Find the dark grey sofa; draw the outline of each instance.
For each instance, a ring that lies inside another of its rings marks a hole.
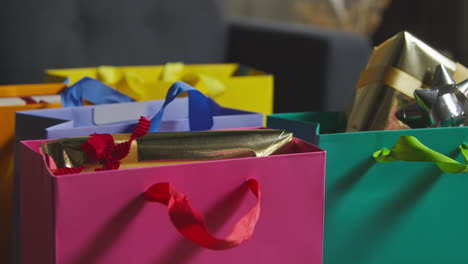
[[[228,19],[223,9],[224,2],[220,0],[67,0],[16,0],[0,2],[0,84],[42,82],[44,68],[56,68],[107,65],[146,65],[177,61],[193,63],[239,62],[275,74],[275,112],[323,110],[344,110],[349,103],[360,71],[364,68],[371,49],[367,39],[353,35],[290,24],[240,19]]]

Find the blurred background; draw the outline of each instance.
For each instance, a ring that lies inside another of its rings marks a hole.
[[[373,44],[377,45],[402,30],[407,30],[434,47],[457,59],[465,65],[468,61],[468,51],[465,47],[468,43],[468,35],[466,11],[468,11],[468,1],[458,0],[442,1],[436,0],[304,0],[227,0],[229,15],[236,16],[255,17],[272,20],[299,23],[361,34],[371,39]]]
[[[406,30],[449,57],[466,65],[468,61],[467,19],[464,12],[468,10],[468,1],[456,0],[447,1],[433,0],[213,0],[113,0],[17,0],[0,2],[0,84],[44,82],[44,69],[51,68],[91,67],[103,65],[153,65],[180,61],[186,63],[216,63],[237,62],[273,74],[275,79],[275,112],[320,111],[345,111],[350,103],[360,73],[366,65],[373,46],[382,42],[402,30]]]

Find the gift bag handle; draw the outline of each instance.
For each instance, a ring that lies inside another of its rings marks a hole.
[[[401,136],[395,145],[392,149],[383,148],[373,153],[375,160],[382,163],[396,161],[427,162],[434,162],[442,171],[450,173],[459,173],[468,172],[468,165],[459,162],[427,147],[416,138],[412,136]],[[468,163],[468,144],[461,144],[459,148],[465,160],[465,163]]]
[[[148,132],[158,132],[165,109],[174,99],[184,92],[188,92],[189,102],[189,118],[190,130],[194,131],[211,129],[213,125],[213,117],[214,113],[212,101],[201,92],[188,84],[179,81],[174,83],[168,90],[164,103],[160,110],[150,118],[151,126]],[[86,77],[62,91],[62,103],[64,107],[82,106],[85,99],[96,105],[101,104],[109,104],[116,103],[133,102],[134,100],[126,95],[99,81],[88,77]]]
[[[223,250],[233,248],[241,244],[252,236],[256,224],[260,215],[260,207],[261,193],[258,181],[254,179],[250,179],[245,183],[257,199],[257,203],[236,223],[228,236],[223,239],[219,239],[213,236],[208,230],[203,216],[198,212],[193,209],[187,197],[176,189],[171,183],[157,183],[150,187],[144,194],[146,200],[152,202],[158,202],[168,207],[169,218],[177,230],[185,237],[202,247],[215,250]]]
[[[169,89],[166,95],[165,101],[163,105],[159,111],[151,118],[151,126],[148,132],[157,132],[163,117],[166,106],[182,93],[187,92],[189,101],[189,122],[191,131],[207,130],[213,127],[213,117],[214,113],[212,101],[206,96],[201,92],[195,88],[183,82],[179,81],[173,84]]]
[[[83,99],[84,99],[96,105],[105,104],[120,103],[129,102],[133,102],[134,100],[128,96],[99,81],[89,77],[84,77],[79,81],[62,91],[61,96],[63,106],[66,107],[83,106]]]

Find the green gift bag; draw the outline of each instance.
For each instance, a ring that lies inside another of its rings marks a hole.
[[[306,135],[317,141],[311,141],[327,151],[326,202],[324,249],[324,264],[385,264],[422,263],[426,264],[455,263],[468,263],[468,190],[468,177],[465,157],[468,153],[468,127],[437,128],[391,131],[380,131],[322,134],[319,124],[325,118],[324,126],[330,129],[335,121],[337,132],[343,125],[338,118],[333,120],[339,113],[297,113],[293,114],[276,114],[268,117],[267,127],[287,129],[302,137]]]

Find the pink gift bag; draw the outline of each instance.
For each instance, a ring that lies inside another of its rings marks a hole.
[[[44,157],[40,152],[40,146],[47,140],[21,141],[19,158],[21,195],[20,203],[21,263],[53,263],[70,264],[99,263],[112,264],[147,263],[238,264],[247,263],[270,264],[301,263],[322,264],[324,193],[325,151],[298,139],[293,139],[292,147],[286,153],[265,157],[231,159],[151,167],[93,172],[54,176],[47,166]],[[205,218],[208,229],[202,228]]]

